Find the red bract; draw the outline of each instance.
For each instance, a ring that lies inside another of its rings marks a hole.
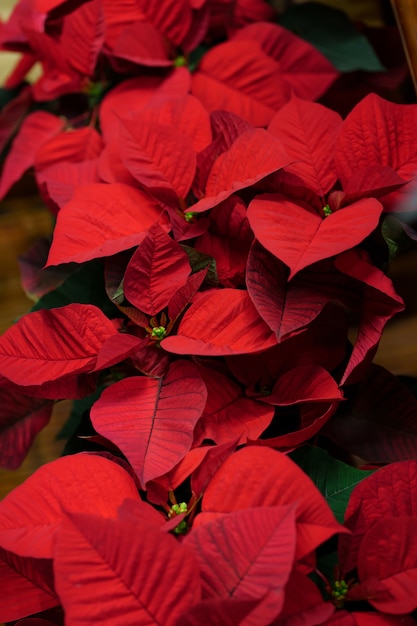
[[[132,377],[116,383],[103,393],[92,409],[91,415],[93,424],[97,431],[115,443],[126,456],[137,474],[143,489],[147,482],[161,476],[174,467],[191,448],[193,429],[204,408],[207,392],[195,366],[185,361],[178,361],[172,365],[164,378]]]

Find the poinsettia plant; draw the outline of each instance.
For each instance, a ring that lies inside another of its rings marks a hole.
[[[416,239],[416,208],[409,194],[417,168],[417,105],[391,102],[377,88],[383,68],[361,33],[356,32],[369,66],[346,68],[373,71],[373,91],[360,98],[345,116],[333,105],[346,60],[340,66],[284,25],[288,19],[263,0],[21,0],[0,31],[0,46],[22,53],[5,86],[9,98],[0,115],[0,143],[4,151],[0,196],[4,197],[28,170],[55,221],[51,241],[40,241],[21,258],[22,284],[36,304],[0,337],[0,465],[13,470],[24,460],[37,433],[47,425],[56,401],[73,400],[66,454],[39,469],[0,503],[0,620],[22,626],[104,624],[262,626],[415,624],[417,573],[417,400],[409,386],[373,361],[384,327],[405,306],[387,273],[391,257]],[[40,77],[31,85],[23,80],[35,61],[41,64]]]

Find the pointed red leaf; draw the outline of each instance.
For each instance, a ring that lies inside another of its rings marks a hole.
[[[310,100],[316,99],[322,96],[339,75],[339,73],[329,60],[313,46],[290,31],[277,24],[263,22],[249,25],[237,32],[233,40],[248,44],[253,41],[257,41],[263,51],[270,58],[275,60],[279,68],[280,77],[296,96]]]
[[[390,166],[405,180],[410,180],[417,169],[417,141],[413,141],[415,124],[417,120],[417,105],[407,105],[390,102],[372,93],[359,102],[345,119],[338,141],[336,156],[336,164],[339,178],[344,186],[348,184],[350,179],[359,168],[368,168],[375,165]],[[404,138],[398,142],[398,137]],[[362,132],[365,127],[367,132]]]
[[[262,601],[245,621],[248,625],[265,624],[269,623],[280,613],[284,600],[284,590],[293,564],[296,541],[295,514],[295,506],[285,506],[257,507],[236,511],[193,529],[184,542],[186,546],[192,548],[197,557],[201,573],[203,598],[218,597],[222,598],[233,597],[241,600],[256,598]]]
[[[76,187],[72,198],[59,212],[47,265],[58,265],[62,263],[75,262],[80,263],[95,258],[112,255],[137,245],[142,241],[151,225],[156,222],[169,231],[168,221],[158,205],[143,191],[121,184],[114,183],[110,185],[98,183]]]
[[[109,337],[117,333],[115,326],[96,306],[74,303],[57,309],[43,309],[26,315],[19,319],[17,323],[6,331],[0,339],[0,373],[17,384],[26,386],[39,385],[72,374],[91,371],[94,367],[98,351]]]
[[[263,178],[288,164],[291,160],[280,141],[264,130],[258,128],[246,131],[239,135],[230,148],[216,159],[208,175],[205,190],[205,197],[190,208],[193,212],[202,212],[214,206],[227,198],[237,191],[252,186]]]
[[[0,619],[4,622],[14,621],[22,617],[43,611],[58,605],[59,601],[53,590],[53,575],[51,562],[43,559],[23,558],[0,548],[0,576],[2,591],[0,595]]]
[[[244,396],[241,388],[228,377],[209,368],[200,368],[200,372],[207,388],[208,392],[207,402],[202,415],[196,426],[194,438],[194,445],[200,445],[204,439],[210,439],[220,444],[236,440],[240,444],[246,443],[247,439],[257,439],[270,423],[274,414],[274,409],[262,403]]]
[[[32,102],[31,86],[27,86],[26,88],[22,89],[18,95],[2,107],[0,114],[0,150],[3,151],[11,137],[13,136],[20,124],[23,118],[28,115],[30,106]]]
[[[307,475],[292,461],[285,455],[267,447],[252,446],[243,448],[229,457],[215,475],[203,496],[202,507],[203,513],[207,512],[226,513],[252,507],[259,507],[297,504],[296,512],[297,534],[296,560],[301,559],[334,534],[342,531],[343,527],[338,524],[326,502]],[[203,522],[203,517],[199,516],[195,519]]]
[[[208,272],[208,268],[196,272],[188,277],[186,284],[179,288],[175,294],[171,298],[168,305],[168,318],[173,321],[177,319],[181,312],[185,309],[186,305],[190,303],[202,284]]]
[[[126,333],[117,333],[117,334],[110,336],[103,344],[98,352],[94,371],[98,371],[116,364],[126,359],[140,350],[143,344],[143,340],[133,335],[130,335]]]
[[[260,602],[256,599],[239,600],[234,598],[221,599],[217,598],[202,601],[189,607],[185,613],[181,615],[175,626],[201,626],[207,619],[208,614],[210,619],[210,626],[239,626],[243,623],[245,619]]]
[[[186,36],[191,25],[191,21],[192,17],[190,4],[188,0],[165,0],[162,2],[159,0],[137,0],[137,4],[149,21],[152,22],[156,29],[175,46],[181,46],[183,40]]]
[[[293,163],[282,173],[285,182],[285,171],[297,175],[306,186],[324,199],[325,195],[330,191],[337,179],[334,163],[334,157],[336,140],[342,124],[342,119],[337,113],[319,104],[310,102],[293,96],[291,100],[274,116],[269,125],[268,131],[281,140]]]
[[[278,63],[264,54],[257,42],[245,40],[241,41],[236,40],[216,45],[204,55],[197,69],[193,74],[191,87],[192,93],[198,97],[209,111],[220,110],[227,110],[247,120],[255,126],[266,126],[272,118],[275,112],[281,108],[288,100],[291,92],[290,87],[280,73]]]
[[[23,122],[15,139],[6,157],[2,172],[0,187],[0,198],[3,198],[11,188],[15,182],[19,180],[26,170],[33,166],[37,152],[42,144],[50,138],[59,133],[64,124],[60,118],[44,111],[35,111],[28,115]]]
[[[26,252],[18,257],[21,282],[22,287],[29,298],[35,301],[47,293],[53,290],[63,283],[74,270],[70,267],[53,268],[43,269],[47,259],[50,246],[50,240],[46,237],[39,237]]]
[[[166,40],[150,22],[141,20],[137,20],[127,25],[122,31],[113,46],[113,53],[116,57],[128,60],[133,63],[156,68],[172,66],[173,62],[169,55],[170,51]]]
[[[369,602],[379,611],[396,614],[408,614],[417,608],[417,598],[415,594],[417,583],[417,537],[415,532],[417,521],[417,516],[413,517],[396,517],[381,519],[375,522],[365,535],[361,543],[358,556],[358,575],[361,582],[377,580],[380,587],[382,583],[383,590],[378,590],[369,598]]]
[[[177,361],[170,366],[167,376],[160,379],[144,377],[131,377],[114,384],[103,392],[100,398],[92,407],[91,418],[95,429],[118,446],[128,459],[135,471],[143,488],[148,481],[163,475],[175,466],[191,448],[193,429],[204,408],[207,391],[195,365],[186,361]]]
[[[383,207],[377,200],[372,198],[361,200],[324,218],[316,213],[307,205],[300,202],[296,203],[279,194],[264,194],[255,198],[248,207],[248,218],[256,237],[261,244],[291,269],[289,279],[302,269],[315,262],[333,256],[357,245],[377,227]],[[341,229],[345,232],[343,239],[339,236]]]
[[[55,533],[62,521],[64,515],[63,510],[87,513],[93,512],[109,519],[115,518],[118,508],[125,498],[138,498],[136,485],[131,476],[119,465],[99,455],[82,453],[63,457],[42,466],[23,483],[6,496],[0,503],[0,545],[4,548],[12,551],[18,555],[39,558],[52,558]]]
[[[6,381],[0,381],[0,466],[11,470],[16,469],[20,466],[27,454],[35,437],[48,422],[51,416],[53,403],[47,400],[28,397],[8,389]]]
[[[198,569],[192,553],[172,536],[152,527],[143,519],[110,521],[95,515],[72,515],[62,525],[57,538],[55,558],[55,575],[57,591],[64,607],[66,619],[71,623],[86,623],[110,626],[122,616],[125,623],[146,626],[153,624],[175,625],[177,616],[200,599],[200,583]]]
[[[327,619],[336,610],[332,602],[325,602],[319,589],[307,575],[294,568],[291,573],[287,584],[285,588],[285,596],[284,603],[281,614],[275,622],[275,626],[298,626],[310,624],[322,624],[327,623]]]
[[[160,190],[174,191],[181,198],[186,198],[193,180],[196,166],[196,157],[190,139],[173,127],[165,125],[150,125],[146,115],[136,116],[133,120],[125,119],[120,120],[120,152],[123,163],[128,170],[145,188],[149,188],[154,194]]]
[[[85,75],[92,77],[94,73],[97,59],[104,42],[105,30],[105,25],[104,14],[101,0],[89,0],[80,7],[66,16],[64,21],[60,39],[60,43],[66,53],[69,62],[75,70]]]
[[[352,492],[345,514],[345,526],[354,534],[340,537],[339,552],[340,560],[344,573],[347,573],[357,565],[357,561],[359,546],[366,532],[379,520],[392,517],[417,517],[417,460],[410,460],[391,464],[380,469],[359,483]]]
[[[124,292],[127,299],[135,306],[143,312],[151,316],[155,315],[164,309],[178,290],[185,285],[191,270],[188,256],[177,242],[172,239],[159,225],[155,223],[149,230],[147,235],[132,257],[127,267],[124,278]]]
[[[325,402],[329,401],[342,400],[343,396],[338,385],[334,379],[325,369],[316,366],[304,365],[289,370],[282,375],[276,383],[270,395],[265,397],[265,401],[271,404],[281,406],[285,406],[303,402]]]
[[[273,334],[258,314],[246,291],[226,288],[221,290],[211,290],[200,295],[185,313],[181,321],[176,335],[172,335],[164,339],[160,344],[164,349],[177,354],[190,354],[212,356],[243,354],[261,351],[275,344],[276,340]]]

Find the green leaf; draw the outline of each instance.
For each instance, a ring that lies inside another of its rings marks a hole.
[[[72,303],[93,304],[99,307],[109,318],[120,317],[120,311],[111,302],[106,293],[104,285],[104,274],[102,262],[96,260],[84,264],[66,279],[63,284],[53,291],[48,293],[44,296],[32,307],[31,311],[37,311],[43,309],[50,309],[64,306]]]
[[[341,523],[343,523],[345,511],[353,488],[360,482],[373,472],[370,470],[360,470],[344,463],[334,458],[328,453],[322,449],[309,446],[304,446],[290,454],[293,461],[296,462],[311,479],[327,501],[337,520]]]
[[[363,70],[371,72],[376,72],[385,70],[368,40],[357,30],[344,12],[315,2],[310,2],[290,7],[280,20],[281,25],[288,29],[317,48],[338,69],[342,72],[350,72],[358,70]]]

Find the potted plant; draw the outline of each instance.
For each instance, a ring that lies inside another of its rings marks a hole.
[[[391,257],[415,239],[415,207],[409,193],[417,163],[417,105],[392,102],[380,94],[395,78],[383,69],[361,33],[355,31],[370,66],[349,68],[367,72],[373,92],[359,98],[343,117],[335,104],[345,76],[323,53],[289,29],[299,12],[280,15],[265,1],[164,0],[117,3],[106,0],[22,0],[0,32],[1,46],[22,51],[22,58],[6,84],[10,100],[3,110],[5,158],[0,185],[1,197],[30,169],[44,202],[56,219],[52,239],[29,250],[22,263],[22,285],[36,298],[35,306],[0,337],[1,464],[15,468],[25,457],[36,434],[48,423],[54,402],[73,399],[66,454],[41,468],[0,502],[1,620],[22,626],[105,624],[213,625],[413,624],[416,607],[417,403],[411,387],[372,361],[386,323],[405,307],[387,273]],[[21,83],[35,60],[43,69],[35,84]],[[303,11],[323,11],[327,19],[345,19],[309,4]]]

